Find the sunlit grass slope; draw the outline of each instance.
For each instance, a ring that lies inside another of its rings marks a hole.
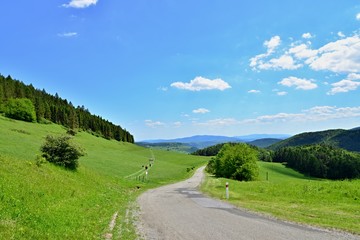
[[[82,132],[78,133],[73,140],[85,149],[87,155],[80,159],[80,168],[76,171],[68,171],[47,163],[37,166],[35,159],[36,155],[40,155],[40,147],[46,135],[50,134],[55,135],[65,134],[66,130],[62,127],[54,124],[46,125],[10,120],[0,115],[0,239],[102,239],[109,231],[109,223],[114,213],[118,212],[118,222],[112,233],[114,238],[129,239],[136,239],[134,227],[127,217],[129,204],[143,191],[147,189],[186,178],[193,172],[188,169],[205,164],[208,159],[164,151],[154,151],[131,144],[107,140]],[[154,165],[149,170],[148,181],[143,183],[125,177],[142,169],[142,166],[149,164],[149,159],[155,157]]]
[[[260,168],[260,180],[252,182],[240,182],[227,179],[219,179],[209,176],[202,186],[202,190],[210,195],[221,199],[225,199],[225,183],[229,181],[230,196],[229,200],[232,204],[259,212],[267,213],[282,219],[308,224],[330,228],[334,228],[360,234],[360,180],[346,181],[334,181],[311,179],[280,164],[274,163],[259,162]],[[268,181],[265,179],[268,175]]]

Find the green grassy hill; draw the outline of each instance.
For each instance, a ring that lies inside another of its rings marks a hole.
[[[103,139],[84,132],[78,133],[73,140],[84,148],[87,156],[80,158],[80,166],[77,171],[68,171],[47,163],[38,166],[35,161],[36,155],[40,155],[40,147],[46,135],[56,135],[65,134],[66,130],[61,126],[53,124],[48,125],[11,120],[0,115],[0,239],[103,239],[106,234],[114,234],[114,238],[129,239],[136,238],[130,214],[128,210],[138,195],[147,189],[183,179],[190,176],[194,168],[207,163],[207,158],[144,148],[133,144]],[[143,166],[148,165],[150,157],[155,159],[153,166],[149,169],[148,180],[144,182],[135,180],[139,174],[144,174]],[[119,219],[114,230],[110,231],[109,226],[112,217],[117,211]]]
[[[277,218],[291,221],[334,229],[344,230],[353,233],[360,234],[360,180],[344,181],[336,181],[313,179],[307,177],[283,165],[278,163],[258,162],[260,167],[260,176],[258,181],[250,182],[241,182],[233,180],[221,178],[207,177],[201,189],[208,194],[214,197],[225,200],[225,182],[229,183],[230,198],[229,202],[240,207],[267,214]]]
[[[308,132],[299,134],[284,140],[276,143],[268,147],[268,148],[273,150],[281,148],[281,147],[296,146],[315,144],[322,144],[322,143],[338,147],[343,148],[350,151],[356,151],[360,152],[360,129],[347,130],[337,129],[335,130],[330,130],[315,132]]]

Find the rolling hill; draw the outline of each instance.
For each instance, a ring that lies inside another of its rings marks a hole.
[[[251,142],[255,143],[253,145],[260,143],[260,145],[265,145],[267,146],[273,144],[277,140],[264,140],[260,142],[255,142],[254,141],[261,139],[278,139],[278,141],[288,138],[291,135],[281,134],[253,134],[249,135],[230,137],[225,136],[203,135],[197,135],[189,137],[172,139],[164,139],[144,140],[136,144],[143,146],[148,143],[155,144],[155,143],[159,146],[163,144],[165,148],[168,143],[179,143],[187,145],[185,146],[190,146],[197,149],[202,149],[207,147],[216,145],[221,143],[234,142],[247,142],[252,144]]]
[[[322,131],[314,132],[307,132],[299,134],[284,140],[276,143],[268,147],[269,149],[274,150],[284,147],[293,146],[298,146],[314,144],[327,144],[333,146],[342,148],[351,151],[355,151],[360,152],[360,128],[355,128],[350,130],[338,129]]]
[[[55,124],[28,123],[7,118],[0,114],[0,239],[105,239],[106,234],[113,234],[114,239],[137,239],[131,217],[127,210],[142,191],[189,177],[195,168],[206,163],[208,159],[203,157],[145,148],[130,143],[107,139],[95,136],[85,131],[78,132],[71,140],[85,149],[86,155],[79,159],[80,165],[76,171],[69,171],[46,162],[39,162],[37,156],[41,155],[40,148],[47,135],[64,135],[68,131],[65,127]],[[149,164],[151,158],[155,159],[145,182],[139,181],[145,165]],[[118,218],[113,232],[109,232],[109,223],[115,212]]]

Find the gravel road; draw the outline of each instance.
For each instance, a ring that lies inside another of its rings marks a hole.
[[[164,239],[171,240],[209,240],[213,239],[232,240],[252,240],[275,240],[337,240],[341,239],[354,240],[359,240],[360,237],[344,233],[334,232],[326,230],[298,225],[268,218],[254,214],[238,209],[227,203],[209,198],[201,194],[197,189],[204,175],[202,167],[196,171],[193,177],[185,181],[151,190],[147,191],[138,198],[138,202],[140,206],[139,215],[138,231],[142,237],[148,240],[160,240]]]

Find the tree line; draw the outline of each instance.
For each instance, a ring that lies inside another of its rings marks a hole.
[[[126,142],[134,143],[134,137],[126,130],[102,118],[102,117],[91,114],[84,106],[80,106],[76,107],[65,99],[60,98],[57,93],[54,95],[49,94],[44,90],[35,89],[32,84],[27,85],[20,81],[14,79],[10,76],[5,77],[0,74],[0,113],[5,112],[5,108],[11,99],[29,99],[35,107],[36,121],[42,123],[51,122],[62,125],[70,129],[79,129],[90,132],[94,134],[99,135],[107,139],[113,139]]]
[[[286,147],[276,150],[273,154],[272,158],[273,162],[278,162],[282,163],[286,162],[287,166],[307,175],[314,177],[332,179],[349,179],[360,178],[360,154],[331,146],[327,145],[307,145],[309,146]]]

